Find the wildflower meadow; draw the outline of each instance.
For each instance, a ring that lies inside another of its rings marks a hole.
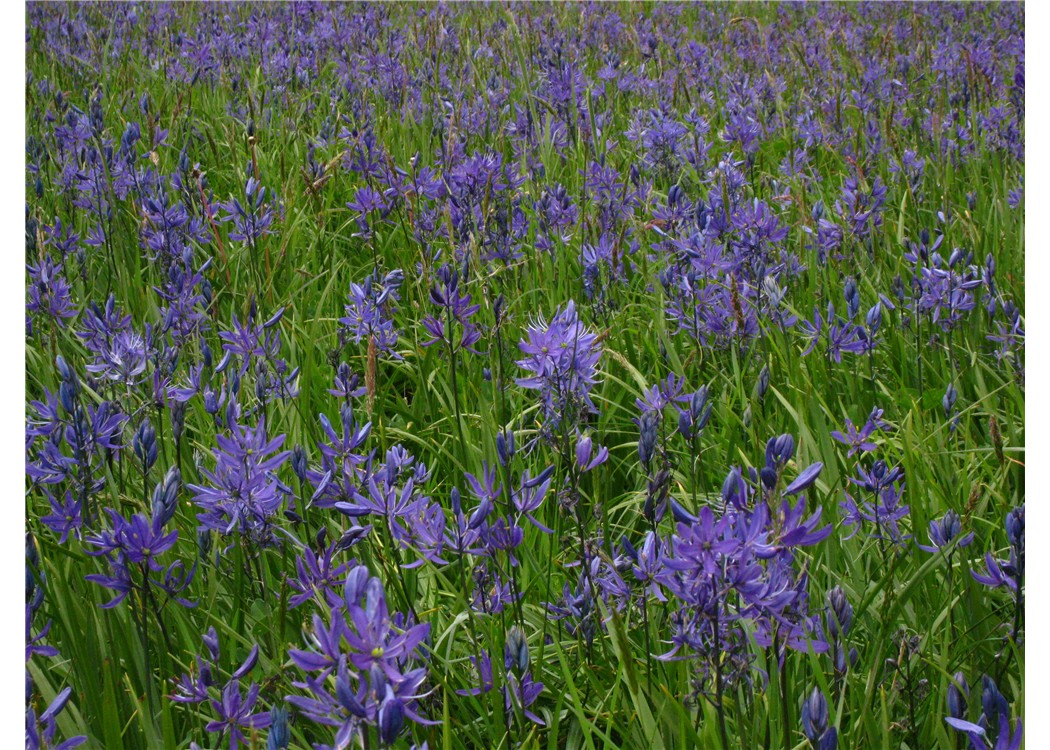
[[[1025,745],[1025,5],[1005,3],[26,3],[25,14],[25,732],[27,749],[607,748],[753,750],[1017,750]]]

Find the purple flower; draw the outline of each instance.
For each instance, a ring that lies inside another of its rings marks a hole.
[[[845,433],[836,430],[831,432],[831,437],[837,441],[850,446],[846,457],[851,457],[861,452],[870,452],[877,449],[877,445],[869,440],[876,430],[884,430],[889,427],[881,418],[883,411],[875,407],[863,427],[859,429],[847,418],[846,422]]]
[[[68,540],[70,534],[79,539],[83,524],[82,511],[82,504],[72,496],[71,492],[67,490],[63,501],[58,501],[52,494],[46,493],[51,507],[51,514],[41,517],[40,521],[55,533],[60,535],[59,544],[65,544]]]
[[[212,451],[217,463],[214,470],[201,469],[201,476],[208,481],[208,485],[187,485],[195,494],[194,501],[202,511],[197,516],[203,526],[227,535],[235,530],[258,532],[264,530],[284,498],[293,493],[277,477],[275,472],[290,456],[290,451],[279,451],[285,440],[284,434],[269,440],[264,422],[261,418],[255,427],[243,427],[235,422],[230,425],[230,436],[218,435],[216,448]]]
[[[473,345],[481,339],[481,331],[471,318],[481,309],[479,305],[471,303],[471,295],[461,292],[459,271],[446,263],[437,272],[439,283],[430,289],[430,301],[439,308],[439,314],[428,316],[423,320],[423,326],[432,337],[422,343],[426,348],[441,341],[452,355],[462,349],[478,355]],[[459,336],[454,330],[458,324]]]
[[[820,507],[803,522],[806,508],[805,498],[801,496],[793,507],[786,499],[782,505],[782,514],[780,520],[780,544],[786,547],[801,546],[812,546],[827,538],[832,533],[832,525],[828,524],[818,529],[822,512]],[[790,486],[784,491],[785,495],[791,495]]]
[[[44,712],[38,717],[32,706],[27,707],[26,718],[26,750],[70,750],[83,744],[87,741],[87,736],[78,736],[56,743],[57,726],[56,718],[66,706],[70,698],[72,691],[72,687],[65,687],[55,698]]]
[[[428,624],[412,625],[401,615],[390,616],[382,583],[363,566],[357,566],[347,574],[342,603],[329,609],[329,625],[318,615],[313,616],[313,628],[309,635],[313,648],[309,650],[291,649],[289,655],[296,666],[308,673],[319,673],[293,684],[308,694],[288,696],[287,701],[297,707],[306,719],[336,728],[336,746],[345,748],[362,723],[377,727],[391,739],[399,733],[403,719],[407,718],[417,723],[432,724],[418,713],[416,705],[427,669],[413,666],[424,651],[430,628]]]
[[[576,448],[576,461],[578,470],[582,473],[588,472],[607,461],[609,454],[608,448],[599,445],[595,452],[594,443],[591,437],[586,435],[579,435],[577,439]]]
[[[248,176],[244,192],[245,201],[244,205],[235,197],[231,197],[230,201],[218,205],[227,213],[219,220],[223,222],[233,222],[234,230],[230,232],[230,239],[246,242],[254,246],[261,238],[272,233],[270,228],[275,217],[272,192],[269,196],[271,202],[267,202],[267,190],[252,176]]]
[[[999,713],[999,725],[994,746],[988,744],[986,729],[980,725],[955,717],[945,717],[945,721],[953,728],[966,734],[974,750],[1019,750],[1023,739],[1023,726],[1019,717],[1012,732],[1005,712]]]
[[[344,637],[350,649],[349,662],[361,670],[367,670],[376,663],[392,681],[400,678],[397,667],[420,646],[429,633],[430,624],[420,624],[403,631],[394,626],[389,614],[383,585],[377,577],[371,577],[365,589],[363,606],[356,600],[348,598],[346,602],[348,618],[348,626]]]
[[[86,370],[126,387],[134,387],[147,368],[147,358],[151,352],[150,328],[147,324],[147,331],[145,337],[131,330],[119,331],[96,352],[95,362],[86,366]]]
[[[286,308],[281,308],[262,324],[255,323],[257,311],[253,298],[247,320],[242,324],[234,314],[232,331],[220,331],[219,336],[223,341],[224,358],[216,368],[216,372],[224,372],[232,356],[240,361],[239,377],[243,378],[251,369],[256,378],[256,394],[260,401],[270,401],[273,397],[294,398],[298,393],[295,380],[299,372],[298,367],[289,371],[287,363],[281,359],[281,340],[279,324]]]
[[[518,711],[527,719],[541,726],[545,726],[545,722],[530,709],[542,692],[545,685],[533,680],[531,672],[525,671],[518,659],[521,653],[520,649],[513,649],[508,646],[505,655],[505,664],[507,684],[501,688],[504,698],[505,711],[511,720],[515,720]],[[482,650],[478,659],[471,655],[470,660],[478,674],[478,679],[474,682],[480,687],[456,690],[457,694],[479,696],[494,689],[495,683],[491,658],[488,651]]]
[[[220,733],[220,737],[229,731],[229,750],[237,750],[241,745],[250,746],[250,741],[241,730],[248,729],[262,729],[270,726],[271,716],[269,712],[252,713],[258,698],[260,688],[258,684],[252,684],[246,693],[242,695],[239,680],[234,678],[222,689],[221,700],[212,699],[211,704],[217,715],[216,719],[208,723],[205,728],[207,732]]]
[[[961,524],[958,514],[953,510],[949,509],[941,519],[930,521],[929,526],[929,534],[931,545],[916,545],[922,550],[933,554],[946,547],[958,538],[957,547],[962,548],[971,544],[974,538],[973,532],[961,536]]]
[[[151,521],[141,514],[136,514],[128,520],[115,511],[107,508],[106,510],[112,522],[112,529],[99,532],[88,537],[85,542],[99,549],[87,553],[96,556],[116,554],[120,561],[138,565],[145,565],[155,572],[164,569],[155,558],[173,547],[178,537],[178,530],[165,534],[159,518],[155,518]]]
[[[741,544],[729,534],[731,517],[723,516],[716,520],[714,513],[708,505],[700,509],[696,522],[690,525],[679,523],[674,548],[674,557],[668,557],[663,564],[671,571],[687,571],[691,577],[707,577],[721,575],[721,566],[724,558],[733,554]]]
[[[899,467],[890,468],[883,460],[876,460],[869,472],[860,465],[857,466],[858,477],[850,477],[849,482],[862,488],[874,498],[874,502],[864,501],[859,503],[849,493],[845,493],[845,499],[840,505],[845,525],[855,527],[847,538],[851,538],[866,524],[874,524],[875,528],[873,536],[881,541],[887,538],[897,544],[903,544],[904,538],[898,527],[898,522],[908,516],[910,506],[899,503],[904,493],[903,470]]]
[[[288,604],[291,610],[314,598],[320,603],[329,606],[337,606],[342,598],[340,593],[349,565],[345,563],[336,564],[333,560],[339,545],[335,543],[326,548],[322,555],[317,555],[310,547],[306,548],[302,556],[297,557],[295,563],[297,575],[287,579],[288,585],[297,593],[290,598]]]
[[[342,361],[336,370],[334,388],[327,390],[332,395],[347,400],[365,395],[366,391],[365,387],[359,385],[359,378],[356,373],[352,373],[348,364]]]
[[[658,580],[663,570],[664,563],[661,540],[653,531],[648,531],[641,546],[637,550],[634,559],[635,563],[632,567],[632,571],[636,579],[644,585],[646,592],[662,602],[667,599],[659,585]]]
[[[346,316],[338,321],[349,330],[358,344],[362,339],[373,341],[377,349],[395,358],[400,358],[395,349],[397,344],[398,334],[393,322],[393,315],[399,298],[398,291],[405,275],[399,269],[389,272],[380,282],[376,274],[369,275],[362,284],[350,283],[349,304],[345,306]]]
[[[48,254],[36,266],[28,265],[30,279],[27,291],[28,297],[26,308],[30,314],[45,314],[60,328],[65,326],[65,319],[75,317],[76,313],[70,297],[70,288],[62,273],[63,267],[61,263],[55,264]]]
[[[1005,586],[1016,592],[1018,585],[1018,566],[1014,554],[1009,561],[998,560],[990,553],[986,553],[985,560],[987,572],[983,574],[979,573],[975,570],[971,571],[973,578],[981,584],[994,588]]]
[[[589,394],[597,381],[598,365],[602,351],[596,335],[588,331],[578,318],[574,301],[557,312],[549,324],[541,318],[527,329],[525,339],[518,344],[525,357],[516,363],[531,374],[516,381],[523,388],[540,391],[545,430],[553,430],[564,418],[574,424],[585,415],[598,412]]]

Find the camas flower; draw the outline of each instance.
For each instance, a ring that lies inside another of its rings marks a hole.
[[[557,427],[564,418],[574,424],[587,414],[598,413],[589,394],[597,381],[598,365],[602,351],[597,335],[588,331],[579,319],[574,302],[570,301],[563,309],[559,309],[549,324],[541,318],[527,329],[525,339],[518,345],[526,357],[516,363],[531,374],[527,377],[515,380],[522,387],[540,392],[545,429],[549,431]]]
[[[376,348],[395,358],[400,358],[395,349],[399,336],[393,322],[393,315],[397,301],[399,300],[398,291],[404,278],[403,272],[398,269],[390,272],[380,281],[376,274],[369,275],[362,284],[350,283],[349,304],[345,306],[346,316],[338,321],[353,334],[355,342],[359,342],[363,339],[374,341]]]
[[[267,202],[267,190],[251,175],[247,180],[244,191],[245,201],[244,205],[235,197],[231,197],[230,201],[219,205],[227,212],[221,219],[222,222],[233,222],[234,230],[230,232],[230,238],[236,241],[243,241],[254,245],[261,238],[272,233],[270,228],[275,217],[272,191],[269,196],[271,201]]]
[[[961,536],[961,524],[958,514],[953,510],[949,509],[941,519],[932,520],[929,524],[929,534],[931,545],[916,545],[922,550],[930,553],[934,553],[946,547],[958,538],[958,548],[965,547],[972,543],[974,536],[973,532]]]
[[[471,303],[471,296],[462,292],[460,285],[460,272],[455,268],[447,264],[441,267],[437,273],[440,282],[430,290],[430,301],[439,308],[439,314],[428,316],[423,320],[423,326],[432,338],[422,343],[425,348],[441,341],[453,354],[461,349],[477,354],[473,346],[481,337],[481,331],[471,318],[481,309],[479,305]],[[459,328],[459,335],[454,331],[457,324]]]
[[[836,430],[830,433],[833,439],[849,446],[847,456],[851,457],[860,452],[870,452],[876,450],[877,446],[870,438],[876,430],[886,430],[890,426],[881,419],[884,410],[874,407],[863,427],[859,429],[847,418],[844,432]]]
[[[308,674],[305,680],[292,683],[309,694],[288,696],[287,701],[299,708],[304,718],[336,728],[336,747],[347,747],[353,735],[365,725],[378,727],[390,741],[399,733],[404,717],[421,724],[433,724],[418,713],[416,703],[421,696],[419,691],[426,677],[426,667],[415,667],[429,634],[430,624],[410,625],[400,613],[390,617],[383,584],[364,566],[357,566],[348,573],[344,586],[343,601],[329,610],[329,624],[315,614],[310,638],[313,648],[309,650],[290,649],[289,655],[296,666]]]
[[[206,731],[216,733],[229,733],[229,750],[237,750],[242,744],[248,747],[252,744],[242,731],[246,729],[262,729],[270,726],[272,715],[268,712],[252,713],[259,698],[260,685],[252,683],[247,692],[242,694],[238,679],[233,679],[223,688],[220,699],[212,699],[211,704],[218,717],[206,725]]]
[[[279,451],[285,439],[284,434],[271,440],[267,436],[264,420],[260,419],[255,427],[243,427],[235,422],[230,424],[230,436],[217,435],[218,446],[212,450],[216,460],[215,470],[202,469],[200,475],[210,483],[206,485],[188,485],[195,494],[194,501],[203,511],[197,515],[203,527],[228,534],[239,528],[240,532],[261,531],[277,511],[283,499],[293,492],[277,478],[275,472],[290,456],[290,451]]]
[[[27,289],[28,299],[26,305],[27,312],[31,314],[43,314],[50,318],[58,327],[65,327],[65,319],[75,317],[76,313],[70,297],[70,288],[62,273],[62,264],[53,262],[50,256],[46,256],[36,266],[28,265],[30,280]]]
[[[157,562],[156,558],[173,547],[178,537],[178,530],[165,534],[163,528],[163,519],[157,516],[151,521],[141,514],[136,514],[127,520],[114,510],[106,508],[112,523],[112,529],[102,531],[89,537],[86,541],[99,549],[87,553],[97,556],[115,554],[124,561],[136,565],[147,565],[152,571],[159,571],[164,568]]]
[[[57,728],[56,719],[68,703],[72,692],[72,687],[65,687],[55,698],[43,713],[38,716],[32,706],[27,708],[26,719],[26,750],[70,750],[83,744],[87,741],[87,736],[78,736],[62,741],[56,741]]]

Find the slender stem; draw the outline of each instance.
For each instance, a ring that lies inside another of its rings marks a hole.
[[[139,629],[143,652],[147,702],[150,707],[150,719],[152,720],[155,706],[151,650],[147,628],[147,598],[149,587],[147,566],[144,561],[140,566],[142,581],[139,602]]]
[[[778,686],[781,702],[781,720],[783,727],[783,738],[784,750],[791,750],[791,723],[789,711],[789,701],[787,679],[787,660],[788,654],[785,649],[782,659],[777,652],[779,651],[777,639],[775,637],[774,642],[774,657],[778,659],[779,664],[778,669],[779,677],[778,682]]]
[[[728,736],[726,727],[723,697],[723,685],[721,664],[722,660],[720,637],[719,613],[720,605],[716,597],[715,602],[714,635],[714,646],[716,705],[720,735],[723,750],[729,750]],[[712,586],[716,583],[712,574],[711,578]]]
[[[641,603],[643,619],[643,624],[646,647],[647,685],[647,689],[651,695],[652,689],[652,651],[647,602],[647,592],[643,589],[641,597]]]
[[[456,425],[459,441],[460,460],[464,470],[467,470],[467,447],[463,431],[457,371],[457,357],[450,338],[446,341],[451,364],[452,386]],[[451,308],[446,308],[449,323],[447,335],[451,337]]]

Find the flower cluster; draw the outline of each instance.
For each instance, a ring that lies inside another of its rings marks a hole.
[[[292,649],[289,654],[296,666],[305,673],[303,680],[292,683],[305,694],[288,696],[288,702],[299,709],[307,719],[336,728],[335,747],[345,747],[369,727],[377,727],[381,743],[392,744],[403,728],[405,719],[424,724],[433,724],[418,712],[417,703],[422,696],[427,674],[425,645],[430,629],[429,624],[413,624],[402,614],[390,615],[383,585],[365,566],[356,566],[347,574],[342,601],[330,604],[327,622],[315,614],[308,649]]]
[[[516,381],[522,388],[539,391],[544,429],[551,435],[564,424],[569,427],[579,424],[587,415],[598,412],[590,394],[597,382],[598,365],[603,351],[597,335],[588,330],[580,320],[574,302],[570,301],[563,309],[559,309],[549,323],[541,318],[528,328],[519,346],[525,357],[516,363],[530,374]]]

